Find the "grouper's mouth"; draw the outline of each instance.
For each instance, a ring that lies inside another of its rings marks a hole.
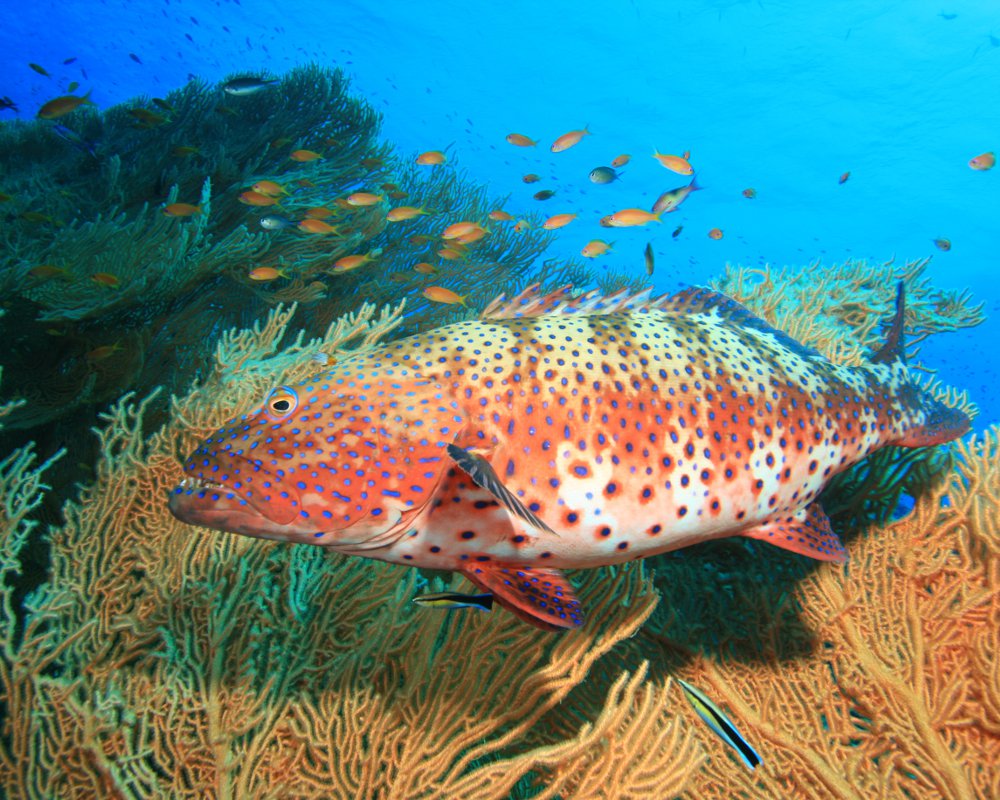
[[[180,521],[212,528],[261,535],[274,534],[276,526],[288,526],[299,518],[302,507],[299,490],[291,480],[275,471],[270,471],[257,462],[228,452],[213,453],[200,449],[194,453],[185,466],[185,476],[173,491],[169,501],[169,509]]]

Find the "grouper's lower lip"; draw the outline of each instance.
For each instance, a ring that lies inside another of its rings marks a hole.
[[[205,524],[208,519],[218,519],[231,514],[249,517],[259,516],[277,525],[287,525],[298,519],[301,509],[301,500],[297,487],[289,480],[269,471],[255,462],[233,454],[197,451],[186,466],[186,474],[171,496],[170,510],[180,519],[195,524]]]
[[[237,499],[226,504],[212,504],[199,497],[200,492],[188,492],[187,488],[180,486],[169,496],[168,507],[171,513],[180,521],[192,525],[224,532],[285,541],[294,539],[296,532],[295,526],[275,523],[263,516],[248,504]]]

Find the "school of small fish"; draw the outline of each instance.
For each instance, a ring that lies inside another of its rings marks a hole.
[[[397,203],[407,197],[393,182],[329,199],[328,206],[302,208],[296,201],[296,192],[318,187],[306,176],[285,184],[264,178],[236,192],[236,201],[255,209],[276,209],[282,213],[258,214],[254,224],[274,234],[343,238],[352,231],[344,216],[356,208],[379,207],[388,223],[403,223],[441,213],[424,206]],[[655,148],[651,155],[665,170],[691,180],[661,192],[648,211],[635,206],[611,211],[596,220],[601,227],[628,228],[663,222],[663,215],[676,212],[699,187],[690,151],[663,153]],[[84,94],[74,94],[80,83],[72,81],[63,85],[65,92],[42,103],[36,117],[53,122],[52,132],[71,146],[95,159],[100,157],[100,143],[85,140],[64,122],[93,104],[91,88]],[[473,226],[465,236],[456,237],[436,252],[442,262],[460,262],[468,256],[467,248],[492,233],[486,222],[513,223],[514,232],[524,232],[532,224],[501,208],[494,208],[486,219],[458,221]],[[219,87],[237,105],[241,98],[280,90],[280,80],[251,75],[228,80]],[[166,99],[153,97],[147,105],[127,109],[137,128],[157,128],[171,123],[176,111]],[[276,139],[270,146],[276,149],[288,148],[288,160],[303,165],[325,160],[324,149],[339,147],[339,141],[328,137],[317,146],[292,148],[299,140],[289,136]],[[596,187],[623,182],[621,168],[632,162],[632,154],[622,153],[591,169],[585,178]],[[295,279],[295,265],[248,264],[247,279],[257,283]],[[588,126],[556,135],[548,149],[558,159],[558,155],[594,137]],[[367,266],[378,260],[374,252],[348,255],[330,264],[332,275]],[[203,214],[200,206],[183,200],[163,204],[163,214],[182,220]],[[574,230],[587,221],[566,210],[548,216],[540,227],[551,232],[575,223]],[[416,165],[435,168],[449,163],[447,148],[425,150],[413,158]],[[596,238],[583,247],[581,255],[592,260],[613,252],[611,244]],[[464,304],[455,293],[416,288],[424,297],[440,304]],[[537,148],[540,140],[518,131],[505,136],[506,143],[520,149]],[[968,167],[981,173],[994,168],[995,154],[989,150],[968,160]],[[181,160],[200,157],[198,142],[173,145],[172,155]],[[655,259],[654,242],[648,242],[642,256],[648,276],[652,276]],[[30,210],[18,216],[38,224],[60,224],[44,214]],[[532,194],[534,200],[543,202],[562,197],[555,188],[542,188]],[[413,271],[426,275],[440,274],[447,265],[419,262],[426,265]],[[360,159],[360,166],[374,170],[384,165],[383,157],[372,156]],[[952,242],[943,236],[931,239],[940,252],[949,252]],[[7,96],[0,99],[0,110],[19,111],[17,103]],[[53,80],[52,73],[42,65],[31,63],[28,67],[42,77]],[[542,175],[531,171],[521,178],[526,185],[543,181]],[[214,111],[231,116],[238,113],[234,107],[221,102]],[[725,234],[720,226],[705,231],[709,239],[721,240]],[[757,189],[747,187],[740,192],[745,199],[758,199]],[[682,223],[673,230],[670,238],[676,240],[685,228]],[[845,184],[852,173],[844,171],[837,182]],[[138,65],[144,64],[138,54],[127,54]],[[73,64],[77,59],[69,57],[62,64]]]

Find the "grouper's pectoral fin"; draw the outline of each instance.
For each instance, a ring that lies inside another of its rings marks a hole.
[[[554,631],[582,626],[584,619],[580,605],[568,580],[559,570],[540,568],[522,567],[494,562],[471,565],[462,570],[462,574],[479,588],[492,594],[496,602],[523,620],[544,630]]]
[[[740,535],[764,541],[781,548],[822,561],[847,562],[848,555],[836,534],[831,528],[830,521],[818,502],[813,503],[789,515],[774,516],[757,526],[741,531]]]
[[[550,533],[556,533],[523,504],[503,483],[490,464],[482,457],[449,443],[446,450],[451,457],[472,479],[479,486],[492,494],[498,502],[514,515],[536,529]]]

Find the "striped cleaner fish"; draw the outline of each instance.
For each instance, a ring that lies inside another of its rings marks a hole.
[[[208,438],[184,465],[186,476],[170,497],[169,508],[180,521],[256,537],[326,546],[340,552],[414,566],[458,571],[518,617],[548,630],[580,626],[584,613],[561,569],[615,564],[722,537],[749,536],[819,560],[842,561],[847,557],[816,498],[829,478],[883,446],[925,447],[952,439],[970,429],[969,418],[924,394],[910,378],[903,358],[903,288],[898,291],[896,315],[884,346],[861,368],[837,367],[721,294],[697,288],[652,300],[647,292],[573,297],[569,287],[544,296],[535,286],[508,302],[499,297],[478,319],[447,325],[345,360],[303,384],[276,388],[258,405]]]

